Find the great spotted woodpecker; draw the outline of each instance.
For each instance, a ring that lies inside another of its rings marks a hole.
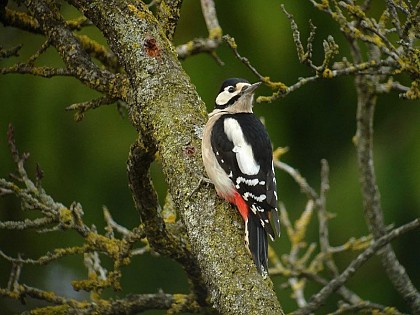
[[[209,118],[204,130],[202,144],[202,154],[204,166],[208,176],[214,185],[218,195],[237,207],[245,223],[245,243],[252,255],[255,265],[264,278],[268,273],[268,248],[267,233],[273,241],[275,237],[280,235],[280,227],[277,203],[276,182],[272,157],[272,146],[265,128],[258,118],[254,115],[252,110],[255,90],[261,83],[250,84],[247,80],[236,78],[231,78],[224,81],[215,102],[215,109],[209,114]],[[269,221],[273,222],[274,230]]]

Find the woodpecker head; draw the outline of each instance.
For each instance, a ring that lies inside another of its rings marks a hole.
[[[253,101],[254,93],[255,89],[262,83],[260,82],[250,84],[247,80],[238,78],[231,78],[223,81],[221,88],[217,97],[215,101],[215,105],[216,109],[220,109],[227,110],[233,112],[252,112]]]

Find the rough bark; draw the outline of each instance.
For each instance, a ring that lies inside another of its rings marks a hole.
[[[133,124],[140,131],[140,136],[146,134],[150,142],[144,145],[154,148],[158,151],[172,198],[185,225],[188,238],[191,244],[191,250],[208,290],[212,306],[222,313],[229,314],[282,314],[281,308],[275,294],[268,283],[263,281],[253,265],[250,257],[245,251],[241,234],[242,224],[238,215],[226,204],[220,201],[211,187],[197,186],[204,175],[200,155],[200,139],[196,132],[202,127],[206,119],[205,107],[178,61],[174,48],[167,38],[159,23],[142,3],[134,1],[90,1],[75,0],[71,2],[92,21],[103,33],[107,39],[112,50],[116,53],[130,80],[130,88],[127,98]],[[187,146],[189,154],[184,152]]]

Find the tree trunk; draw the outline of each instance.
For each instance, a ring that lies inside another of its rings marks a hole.
[[[191,245],[192,263],[196,265],[207,288],[211,304],[222,314],[281,314],[282,311],[276,296],[270,286],[271,282],[265,282],[257,272],[243,244],[243,225],[237,212],[218,198],[213,189],[199,184],[204,173],[200,153],[201,140],[197,134],[204,124],[206,119],[205,107],[178,60],[173,46],[165,36],[165,32],[143,3],[134,1],[127,5],[127,1],[91,1],[75,0],[71,2],[92,21],[103,33],[128,75],[131,87],[125,98],[130,107],[130,115],[133,123],[139,132],[145,150],[158,151],[170,193],[180,216],[185,225],[187,237]]]

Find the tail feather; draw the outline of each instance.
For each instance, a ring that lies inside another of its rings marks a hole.
[[[268,241],[266,232],[259,222],[259,219],[255,216],[251,214],[246,222],[246,227],[245,236],[247,245],[252,255],[255,264],[260,274],[265,278],[268,274]]]

